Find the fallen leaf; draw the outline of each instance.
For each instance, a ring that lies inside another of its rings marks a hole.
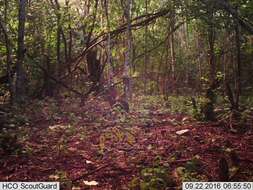
[[[77,150],[77,148],[73,147],[69,147],[68,150],[72,152],[76,152]]]
[[[148,145],[147,149],[150,150],[152,149],[152,145]]]
[[[95,186],[98,185],[98,182],[94,181],[83,181],[85,185],[91,186]]]
[[[61,178],[57,175],[51,175],[50,174],[49,179],[56,180],[60,179]]]
[[[74,187],[76,186],[72,187],[72,190],[81,190],[81,188],[79,187]]]
[[[87,160],[86,159],[86,164],[92,164],[94,162]]]
[[[188,129],[184,129],[186,130],[181,130],[176,132],[177,135],[183,135],[189,132],[191,130]]]
[[[189,117],[184,117],[182,120],[183,123],[188,122],[192,119]]]

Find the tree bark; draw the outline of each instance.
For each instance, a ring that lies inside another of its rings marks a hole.
[[[73,39],[72,30],[71,21],[72,23],[71,19],[71,15],[70,11],[71,7],[69,4],[69,0],[66,0],[65,3],[67,8],[68,20],[69,23],[68,24],[69,42],[68,45],[68,55],[67,57],[68,61],[71,61],[72,57],[72,46],[73,41],[72,37]]]
[[[125,9],[124,14],[125,12],[125,17],[127,21],[127,28],[126,32],[127,44],[127,49],[125,53],[124,73],[123,75],[124,89],[124,97],[126,102],[128,102],[131,98],[132,92],[131,85],[130,70],[132,58],[132,40],[131,21],[131,10],[132,0],[127,0]]]
[[[57,32],[56,37],[57,35],[56,39],[57,37],[56,46],[56,50],[57,66],[57,79],[59,79],[61,75],[61,68],[62,66],[61,61],[62,63],[61,58],[61,25],[60,21],[61,19],[60,6],[58,2],[58,0],[55,0],[56,9],[57,23]],[[52,4],[53,6],[53,1]]]
[[[108,33],[107,44],[107,49],[106,47],[107,55],[108,73],[108,91],[107,98],[106,98],[111,106],[112,106],[116,103],[117,95],[117,91],[114,85],[114,74],[112,62],[111,44],[111,37],[110,33]],[[109,10],[109,0],[104,0],[104,5],[106,20],[107,30],[110,31],[111,26],[110,28]]]
[[[171,87],[173,93],[175,90],[175,84],[174,86],[176,78],[175,73],[175,61],[176,63],[175,57],[175,53],[174,38],[174,34],[173,32],[170,36],[170,45],[171,61],[171,75],[172,81],[171,79],[172,83],[173,83]],[[175,25],[174,16],[173,14],[172,18],[173,16],[170,28],[173,29]]]
[[[240,33],[240,29],[238,20],[236,20],[235,27],[236,49],[236,66],[235,89],[235,109],[238,110],[239,108],[239,103],[241,91],[241,50]]]
[[[214,108],[215,98],[215,94],[214,90],[217,88],[216,75],[215,55],[214,49],[215,41],[215,27],[213,21],[214,23],[214,12],[212,7],[210,11],[209,9],[209,19],[210,23],[208,23],[208,38],[209,52],[208,56],[209,60],[209,85],[207,89],[206,88],[205,96],[207,100],[204,105],[202,110],[204,114],[205,118],[205,120],[212,121],[216,120],[215,119]]]
[[[12,84],[13,69],[11,68],[12,64],[12,60],[11,55],[12,52],[11,47],[11,43],[8,34],[7,27],[6,27],[8,20],[8,2],[9,1],[5,0],[4,17],[4,23],[0,18],[0,29],[2,30],[4,37],[5,46],[6,50],[6,61],[7,69],[8,83],[8,87],[10,95],[10,102],[14,101],[13,100],[13,82]]]
[[[17,54],[16,75],[15,88],[15,101],[18,102],[22,101],[25,97],[26,93],[26,74],[24,68],[25,48],[24,42],[25,34],[25,28],[26,16],[26,12],[27,0],[20,0],[19,3],[19,16],[18,31],[18,35]]]
[[[146,25],[145,28],[145,40],[144,55],[145,53],[144,58],[144,92],[146,95],[147,91],[147,75],[148,59],[148,51],[147,53],[148,39],[147,37],[148,33],[148,25]],[[148,11],[148,0],[145,0],[145,12],[147,15]]]
[[[216,73],[215,68],[216,68],[215,63],[215,56],[214,47],[215,37],[215,33],[213,24],[211,24],[209,25],[208,36],[209,52],[209,75],[210,83],[213,84],[214,84],[215,80],[215,71]]]

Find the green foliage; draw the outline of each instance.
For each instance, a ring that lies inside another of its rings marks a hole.
[[[201,181],[205,180],[206,176],[205,176],[201,174],[202,162],[200,160],[198,155],[195,155],[190,161],[186,162],[184,166],[176,168],[175,172],[179,179],[177,179],[181,181],[179,182],[196,181]]]
[[[200,103],[200,113],[202,114],[202,118],[206,121],[207,121],[214,117],[213,114],[214,114],[213,111],[214,109],[212,100],[211,100],[208,98],[203,97],[199,100],[201,100]]]
[[[202,121],[206,121],[213,120],[214,118],[215,113],[214,112],[214,105],[212,101],[208,98],[200,96],[201,97],[194,98],[194,100],[192,100],[192,116],[196,119]]]
[[[14,115],[14,118],[10,121],[14,121],[12,122],[15,123],[16,126],[20,126],[25,125],[30,123],[28,122],[30,122],[28,117],[25,115],[20,113],[16,115]]]
[[[68,141],[67,137],[63,136],[62,136],[57,143],[56,148],[58,156],[60,156],[67,155],[68,153],[67,141]]]
[[[249,108],[252,107],[253,109],[253,96],[251,94],[253,93],[251,92],[250,91],[249,96],[243,96],[241,97],[241,101],[242,105],[243,105]]]
[[[200,171],[201,169],[202,164],[199,159],[199,156],[197,155],[195,156],[189,161],[185,164],[185,167],[187,171],[192,172]]]
[[[166,101],[168,107],[171,113],[181,113],[192,114],[193,110],[191,108],[189,111],[190,105],[189,98],[184,96],[169,96]]]
[[[172,113],[179,114],[177,113],[190,115],[194,118],[198,120],[205,120],[205,114],[210,110],[208,109],[213,109],[210,99],[206,98],[202,96],[197,97],[179,96],[168,96],[166,100],[165,100],[159,96],[147,96],[142,99],[143,103],[138,109],[143,113],[144,117],[145,118],[145,115],[147,115],[147,119],[145,119],[144,120],[144,122],[152,122],[148,116],[149,115],[149,111],[148,110],[156,108],[160,107],[158,108],[159,112],[164,113]]]
[[[144,190],[164,190],[168,187],[174,186],[174,182],[168,171],[165,167],[161,166],[157,166],[155,167],[149,168],[145,168],[141,170],[140,178],[133,178],[131,182],[129,184],[129,188],[133,190],[137,189]]]
[[[61,170],[57,170],[55,173],[49,176],[49,179],[53,181],[60,181],[61,187],[63,189],[71,189],[72,185],[72,181],[69,178],[66,171]]]
[[[191,181],[191,182],[194,181],[198,181],[201,179],[197,178],[197,176],[195,172],[191,172],[189,171],[184,167],[179,167],[177,168],[176,169],[177,174],[180,178],[180,181],[184,182]]]

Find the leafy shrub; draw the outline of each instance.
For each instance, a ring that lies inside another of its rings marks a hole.
[[[185,163],[183,167],[180,167],[176,168],[175,173],[176,171],[176,176],[178,176],[180,183],[187,181],[205,181],[206,176],[200,174],[202,169],[202,164],[200,160],[198,155],[197,155],[192,158],[192,159]]]
[[[64,189],[71,189],[72,185],[72,181],[69,178],[67,172],[66,172],[62,170],[57,170],[55,173],[55,174],[50,175],[49,178],[50,180],[54,181],[58,181],[62,182],[60,184],[61,187],[59,188]]]
[[[130,189],[135,190],[135,189],[146,190],[162,190],[167,188],[168,187],[174,186],[175,183],[174,182],[168,171],[165,167],[161,166],[156,166],[158,167],[145,168],[141,170],[141,175],[139,178],[135,178],[131,181],[129,185]]]

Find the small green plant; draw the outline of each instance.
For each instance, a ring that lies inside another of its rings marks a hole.
[[[62,182],[60,183],[61,185],[61,189],[71,189],[72,185],[72,181],[69,178],[67,174],[67,172],[60,170],[59,170],[55,172],[55,174],[49,176],[49,179],[54,181],[58,181]]]
[[[200,160],[198,155],[197,155],[192,158],[192,159],[185,163],[186,164],[182,167],[180,167],[176,168],[176,173],[179,178],[180,182],[187,181],[200,181],[206,178],[205,177],[205,176],[199,174],[201,170],[202,166],[202,164]]]
[[[157,167],[146,168],[142,169],[141,172],[140,176],[138,179],[137,177],[133,178],[131,182],[129,184],[129,188],[133,190],[139,189],[142,190],[164,190],[168,187],[174,186],[176,184],[175,183],[172,178],[169,174],[168,169],[162,166],[155,166]]]
[[[214,106],[213,104],[214,100],[213,100],[202,96],[195,99],[196,98],[191,98],[192,111],[191,115],[196,119],[201,121],[214,120],[215,116],[214,111]]]
[[[191,97],[192,112],[192,115],[195,119],[200,120],[202,119],[202,116],[200,112],[199,107],[195,98],[193,97]]]
[[[106,148],[105,146],[106,140],[106,139],[105,135],[101,135],[99,139],[99,153],[98,151],[99,155],[103,155]]]
[[[187,170],[187,171],[192,172],[194,172],[199,171],[202,165],[199,159],[199,156],[197,155],[193,157],[190,161],[186,162],[185,167]]]
[[[67,124],[65,131],[65,135],[69,137],[70,137],[76,134],[77,132],[76,128],[74,126],[68,125]]]
[[[58,157],[59,156],[68,154],[68,149],[67,144],[68,140],[66,139],[68,139],[64,134],[59,140],[56,146],[57,148]]]

